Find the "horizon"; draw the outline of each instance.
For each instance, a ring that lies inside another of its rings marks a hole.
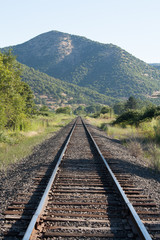
[[[57,32],[71,35],[85,38],[91,41],[92,41],[102,44],[107,44],[105,45],[110,44],[111,44],[121,48],[123,50],[127,52],[132,55],[133,55],[133,57],[139,58],[135,56],[131,53],[124,49],[119,46],[112,43],[105,43],[90,39],[85,36],[82,36],[74,34],[69,33],[56,30],[49,30],[51,31],[44,32],[32,37],[24,42],[13,45],[2,47],[2,49],[4,48],[8,48],[12,47],[11,48],[15,46],[23,44],[41,35],[51,32]],[[143,61],[148,64],[160,64],[159,62],[152,62],[148,63],[141,59],[139,59],[139,60]]]
[[[113,0],[112,2],[109,0],[103,0],[99,1],[95,0],[83,0],[80,2],[76,2],[73,0],[64,1],[53,0],[29,0],[26,2],[19,0],[12,1],[8,0],[1,2],[1,7],[3,10],[0,16],[0,36],[0,48],[21,44],[41,34],[55,29],[56,31],[63,32],[73,35],[82,36],[94,41],[106,44],[113,44],[123,49],[146,63],[160,63],[160,33],[157,28],[160,18],[159,10],[160,10],[160,0],[142,0],[140,1],[136,0],[132,1],[124,0]]]

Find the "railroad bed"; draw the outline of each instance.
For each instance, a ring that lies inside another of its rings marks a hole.
[[[130,176],[123,171],[111,158],[110,154],[105,151],[105,157],[113,171],[107,170],[107,166],[98,152],[92,140],[84,127],[80,118],[78,118],[68,145],[62,157],[62,161],[57,162],[57,173],[55,163],[49,167],[44,165],[37,174],[37,176],[33,179],[34,183],[31,192],[23,193],[19,195],[17,201],[13,202],[5,213],[6,221],[4,225],[6,229],[4,239],[93,239],[155,239],[159,239],[160,233],[160,227],[158,222],[160,215],[153,200],[147,198],[147,196],[141,194],[141,189],[136,188],[130,180]],[[135,222],[134,217],[137,219],[137,215],[131,217],[131,214],[128,208],[129,203],[126,204],[127,198],[120,196],[125,192],[145,224],[149,231],[149,235],[142,222],[138,222],[139,226]],[[53,169],[55,173],[52,176],[53,183],[48,189],[48,195],[44,196],[44,204],[41,209],[37,211],[37,203],[41,202],[42,193],[46,191],[45,189],[48,182],[50,183],[50,179]],[[114,178],[123,189],[118,191]],[[109,172],[114,172],[113,177]],[[32,219],[32,215],[36,212],[35,216]],[[32,231],[32,237],[29,236]],[[28,230],[26,231],[28,225]]]

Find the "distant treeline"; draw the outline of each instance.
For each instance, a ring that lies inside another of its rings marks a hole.
[[[113,123],[113,125],[118,124],[125,126],[126,125],[133,125],[137,127],[138,127],[140,123],[142,123],[146,121],[150,121],[160,115],[160,106],[156,106],[154,105],[150,102],[149,101],[147,102],[139,100],[131,96],[124,104],[120,103],[116,104],[114,107],[115,111],[116,109],[118,114],[119,112],[119,115]]]
[[[76,108],[69,107],[69,106],[57,108],[56,113],[64,113],[69,114],[73,113],[76,115],[89,115],[95,118],[101,117],[99,116],[102,114],[110,113],[108,114],[112,115],[113,113],[116,115],[118,115],[118,117],[129,112],[139,112],[143,113],[147,111],[151,111],[151,109],[158,109],[152,102],[148,101],[144,101],[140,99],[138,99],[133,96],[132,96],[128,98],[128,100],[122,102],[118,102],[111,106],[100,104],[84,105],[80,105]]]

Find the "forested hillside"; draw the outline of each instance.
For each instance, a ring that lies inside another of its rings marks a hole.
[[[17,58],[20,62],[25,64],[49,75],[67,82],[71,83],[94,90],[102,94],[120,99],[121,98],[127,98],[132,95],[140,97],[147,97],[152,95],[153,91],[158,91],[160,88],[160,71],[157,69],[136,58],[124,50],[112,44],[104,44],[89,40],[85,38],[55,31],[51,31],[40,35],[22,44],[13,47],[13,53],[17,55]]]
[[[153,63],[149,65],[153,67],[160,70],[160,63]]]
[[[45,104],[49,106],[49,107],[53,109],[60,106],[64,106],[70,104],[85,104],[87,105],[96,103],[109,105],[114,102],[116,101],[116,99],[109,97],[106,96],[95,91],[85,88],[83,88],[73,84],[61,81],[61,80],[51,77],[44,73],[35,70],[35,69],[27,67],[28,66],[23,65],[22,68],[22,80],[27,83],[29,84],[33,91],[35,96],[35,100],[37,104]]]

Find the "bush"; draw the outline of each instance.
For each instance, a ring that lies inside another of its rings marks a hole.
[[[49,110],[48,106],[44,105],[38,110],[41,111],[49,111]]]
[[[142,117],[141,116],[141,120],[146,120],[144,121],[149,120],[155,117],[157,112],[157,108],[155,107],[149,107],[151,108],[147,108],[144,113]]]
[[[135,157],[142,157],[143,155],[143,150],[141,145],[140,142],[139,142],[135,139],[136,140],[131,139],[127,144],[127,148],[129,149],[130,154],[134,156]]]
[[[85,108],[86,107],[82,105],[82,106],[77,107],[74,111],[74,114],[77,115],[82,115],[86,114]]]
[[[100,112],[100,113],[105,114],[105,113],[109,113],[110,109],[110,107],[109,106],[106,106],[102,107],[102,108]]]
[[[160,142],[160,120],[157,120],[157,124],[154,126],[155,138],[156,142]]]
[[[128,111],[117,117],[117,118],[113,123],[113,125],[118,124],[122,124],[135,125],[137,128],[140,122],[141,118],[142,115],[140,111],[136,110],[128,110]]]
[[[154,144],[149,144],[148,147],[148,151],[150,155],[150,166],[157,171],[160,171],[160,149]]]
[[[57,113],[71,114],[72,113],[72,109],[69,107],[61,107],[57,109],[56,112]]]
[[[125,104],[121,102],[117,103],[113,106],[114,113],[119,115],[125,112]]]
[[[155,134],[154,129],[152,125],[152,122],[143,122],[141,123],[140,123],[139,128],[140,132],[144,135],[142,136],[148,139],[151,140],[153,140],[155,136]]]
[[[90,116],[93,118],[99,118],[100,117],[100,113],[98,112],[93,114]]]
[[[107,123],[101,123],[100,128],[101,129],[104,131],[107,131],[108,129],[108,127]]]

